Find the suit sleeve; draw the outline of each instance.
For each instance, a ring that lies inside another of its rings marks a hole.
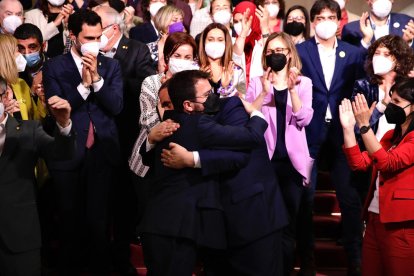
[[[237,151],[221,150],[201,149],[199,153],[201,163],[201,167],[202,175],[205,176],[239,170],[247,165],[249,161],[250,157],[250,153],[246,151]]]

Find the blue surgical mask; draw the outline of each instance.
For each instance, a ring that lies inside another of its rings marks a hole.
[[[34,52],[32,53],[23,55],[27,62],[27,66],[29,67],[33,67],[39,63],[41,59],[40,52]]]

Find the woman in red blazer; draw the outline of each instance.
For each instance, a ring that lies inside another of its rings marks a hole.
[[[351,103],[348,99],[344,99],[339,107],[340,117],[344,135],[344,150],[350,166],[353,170],[366,170],[372,166],[372,178],[370,190],[367,199],[364,218],[368,221],[363,243],[362,256],[362,275],[414,275],[414,123],[414,78],[407,78],[396,83],[391,89],[391,101],[384,112],[388,122],[396,124],[395,129],[391,130],[384,135],[380,142],[377,141],[374,133],[369,126],[369,119],[375,107],[375,102],[369,108],[364,96],[360,93],[355,97],[355,101]],[[361,153],[356,140],[354,132],[355,123],[359,127],[363,141],[367,150]]]

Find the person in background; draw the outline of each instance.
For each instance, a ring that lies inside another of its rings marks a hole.
[[[294,43],[297,44],[301,43],[310,38],[310,26],[309,13],[305,7],[298,5],[296,5],[289,8],[284,19],[283,26],[283,31],[288,34],[289,34]]]
[[[313,169],[310,189],[304,201],[306,213],[302,216],[298,244],[301,249],[299,253],[301,260],[301,274],[310,275],[315,273],[313,257],[314,238],[311,230],[313,203],[313,196],[317,179],[317,175],[319,162],[318,158],[323,147],[329,147],[328,161],[331,165],[330,172],[334,175],[336,180],[334,184],[341,211],[342,225],[342,240],[348,259],[348,273],[356,276],[360,268],[361,253],[360,248],[362,229],[362,224],[359,219],[361,209],[359,196],[355,188],[349,185],[351,173],[341,147],[342,143],[341,138],[342,136],[338,113],[338,105],[343,98],[350,98],[355,80],[364,76],[363,67],[364,59],[363,50],[335,38],[341,15],[341,10],[338,3],[333,0],[316,0],[310,11],[311,22],[315,30],[315,37],[296,45],[302,64],[302,74],[310,78],[313,84],[313,95],[312,106],[314,110],[314,114],[310,123],[306,128],[306,132],[309,149],[312,158],[316,159]]]
[[[154,24],[154,18],[157,13],[163,6],[167,5],[167,0],[141,0],[141,8],[143,15],[144,23],[141,24],[132,28],[131,29],[129,35],[131,39],[137,40],[141,42],[146,44],[152,42],[157,41],[160,35]]]
[[[312,81],[308,78],[300,75],[301,63],[294,44],[288,35],[282,32],[271,34],[265,44],[262,56],[263,67],[266,75],[251,80],[246,96],[247,101],[252,102],[254,106],[262,106],[261,110],[269,124],[268,128],[265,133],[268,154],[280,186],[290,219],[290,223],[283,231],[283,260],[284,275],[289,275],[293,269],[295,257],[295,247],[297,220],[301,198],[304,191],[310,184],[311,173],[313,160],[310,156],[306,139],[305,127],[309,124],[313,116],[312,101]]]
[[[265,8],[267,10],[268,14],[268,24],[269,32],[270,34],[274,32],[281,32],[283,29],[283,23],[285,16],[285,1],[283,0],[256,0],[255,2],[256,6],[261,6]]]
[[[23,7],[20,1],[16,0],[0,0],[0,34],[13,34],[16,28],[21,25],[24,21],[23,11]]]
[[[40,252],[41,244],[41,233],[36,202],[34,166],[39,157],[49,159],[71,159],[75,150],[75,134],[72,130],[70,116],[71,108],[68,102],[56,96],[48,100],[49,109],[56,119],[58,130],[55,139],[45,133],[39,122],[30,120],[21,121],[15,118],[8,111],[14,109],[13,96],[11,90],[7,90],[7,82],[0,76],[0,186],[1,190],[0,197],[2,208],[0,208],[0,219],[1,223],[0,232],[1,245],[0,250],[0,270],[3,276],[41,276],[41,268]]]
[[[64,53],[65,45],[68,39],[69,34],[65,26],[70,15],[73,11],[73,6],[70,4],[65,4],[65,0],[40,0],[40,8],[33,9],[25,13],[25,23],[30,23],[36,26],[41,30],[43,38],[46,43],[45,48],[48,57],[51,58]]]
[[[380,38],[385,35],[392,34],[400,36],[414,49],[413,37],[414,39],[414,24],[413,17],[408,15],[390,12],[392,11],[393,0],[365,0],[370,8],[370,12],[364,12],[359,21],[352,22],[345,25],[342,31],[342,40],[363,48],[367,49],[375,40]]]
[[[163,50],[165,43],[165,41],[169,34],[176,32],[181,32],[185,31],[183,23],[183,18],[184,14],[182,10],[172,5],[168,5],[161,8],[154,18],[154,24],[159,34],[159,38],[153,42],[147,43],[148,48],[149,48],[154,68],[156,68],[158,72],[162,72],[165,70],[165,66],[163,54]]]
[[[366,99],[362,94],[358,94],[351,103],[348,99],[344,99],[339,107],[340,120],[342,125],[344,142],[343,149],[351,169],[365,171],[372,167],[371,183],[364,210],[364,217],[368,221],[363,241],[362,256],[362,276],[379,275],[414,275],[414,204],[412,195],[414,171],[414,125],[413,121],[414,107],[414,78],[406,78],[397,81],[391,89],[391,100],[385,111],[385,115],[389,123],[395,124],[395,128],[387,132],[379,143],[370,125],[370,119],[375,105],[368,106]],[[359,129],[366,151],[361,152],[355,136],[355,126]]]
[[[342,32],[343,27],[347,24],[354,21],[359,21],[360,17],[346,9],[346,4],[351,0],[335,0],[339,5],[341,9],[341,18],[339,27],[336,34],[338,38],[341,38]]]
[[[245,75],[243,69],[232,61],[232,43],[230,35],[227,28],[223,25],[219,23],[212,23],[202,32],[199,45],[199,59],[201,70],[202,70],[210,74],[210,83],[216,93],[222,97],[239,96],[244,97],[246,86]]]

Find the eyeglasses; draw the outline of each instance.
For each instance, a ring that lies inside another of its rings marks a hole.
[[[214,93],[214,88],[211,88],[210,90],[206,92],[201,96],[195,96],[194,99],[199,98],[208,98],[209,95]]]
[[[289,16],[288,15],[287,20],[292,21],[298,21],[303,20],[306,18],[303,16]]]
[[[287,55],[289,53],[289,49],[288,48],[284,48],[278,47],[274,49],[267,49],[266,51],[266,55],[269,55],[275,53],[279,53]]]

